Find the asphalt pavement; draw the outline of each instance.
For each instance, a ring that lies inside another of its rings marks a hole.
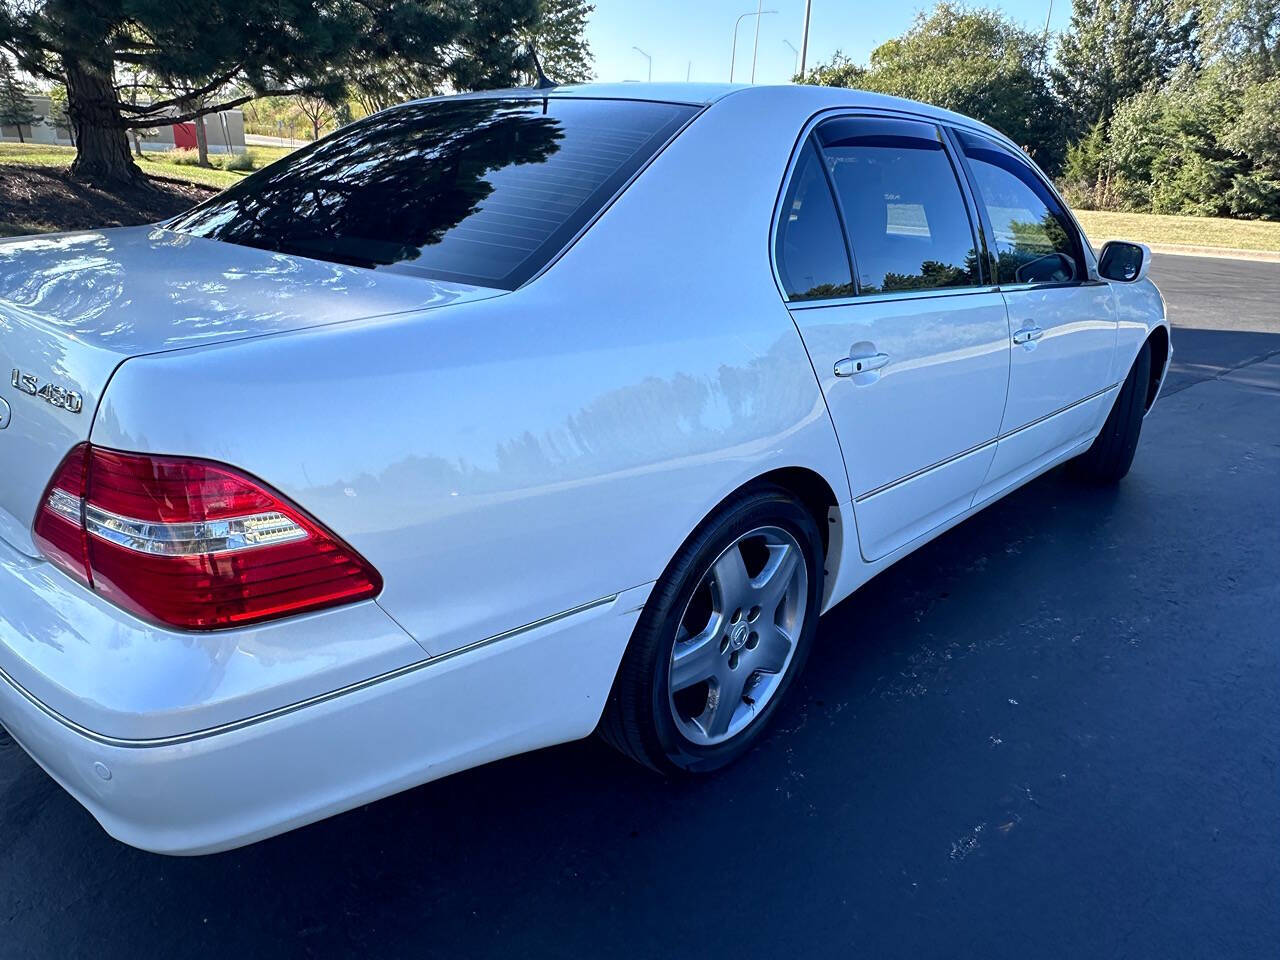
[[[557,747],[454,776],[241,851],[188,861],[145,854],[117,844],[12,743],[0,746],[0,957],[371,956],[402,957],[1011,957],[1276,957],[1280,934],[1280,264],[1158,256],[1153,275],[1165,294],[1174,324],[1174,365],[1163,397],[1147,421],[1132,473],[1117,490],[1084,490],[1056,471],[1015,493],[885,572],[825,617],[805,676],[769,736],[743,761],[709,780],[668,782],[641,771],[593,740]]]

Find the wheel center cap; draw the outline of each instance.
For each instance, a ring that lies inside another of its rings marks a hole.
[[[745,645],[749,636],[749,630],[745,621],[735,624],[731,629],[729,635],[729,643],[732,650],[738,651],[742,649]]]

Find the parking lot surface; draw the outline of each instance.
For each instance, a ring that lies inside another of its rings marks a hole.
[[[1280,265],[1164,256],[1154,266],[1175,326],[1173,368],[1163,397],[1146,423],[1133,472],[1117,490],[1082,490],[1056,471],[1010,496],[881,575],[824,618],[806,674],[771,732],[745,760],[711,779],[671,783],[646,774],[592,740],[554,748],[452,777],[242,851],[189,861],[161,858],[118,845],[11,742],[0,744],[0,957],[352,956],[477,957],[1209,957],[1275,957],[1280,922]]]

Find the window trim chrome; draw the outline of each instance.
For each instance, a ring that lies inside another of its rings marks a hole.
[[[994,285],[932,288],[916,290],[905,290],[838,298],[792,301],[785,303],[789,310],[797,311],[879,303],[924,300],[948,297],[957,297],[999,293],[1001,289]]]

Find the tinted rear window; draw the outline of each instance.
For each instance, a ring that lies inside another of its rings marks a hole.
[[[512,290],[538,272],[693,114],[694,107],[659,103],[548,98],[455,100],[405,105],[359,121],[249,178],[170,223],[171,229],[217,240],[363,267],[391,269],[440,279]]]

